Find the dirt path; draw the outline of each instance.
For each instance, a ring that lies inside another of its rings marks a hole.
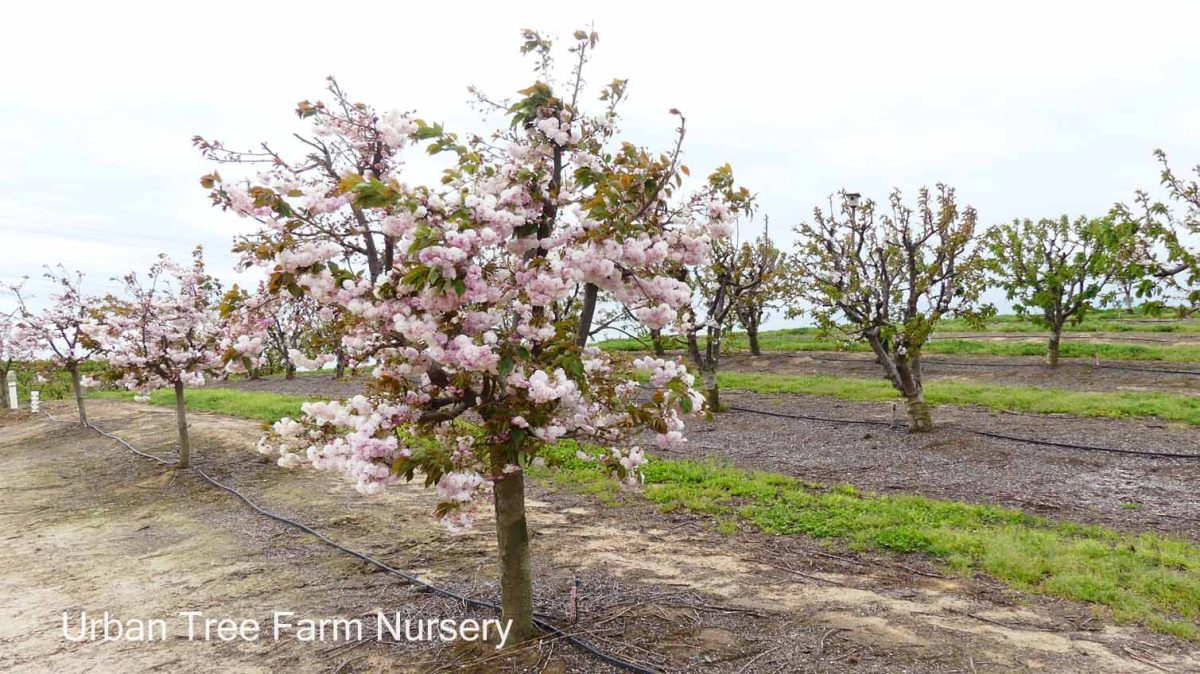
[[[614,672],[562,643],[543,642],[496,661],[489,646],[276,641],[229,643],[172,639],[151,643],[70,643],[61,636],[61,612],[108,611],[122,617],[170,617],[187,610],[269,622],[273,609],[315,618],[364,616],[380,610],[439,617],[472,614],[253,513],[189,473],[164,469],[91,432],[37,418],[0,417],[0,528],[0,669],[25,672],[272,672],[432,671],[499,671]],[[1148,672],[1200,670],[1200,654],[1193,646],[1135,627],[1107,626],[1084,605],[1014,595],[986,579],[941,577],[923,560],[830,553],[803,539],[719,533],[702,518],[661,514],[632,496],[619,508],[602,507],[592,498],[535,487],[530,501],[539,606],[553,618],[563,618],[569,588],[579,578],[581,629],[607,650],[676,672]],[[432,495],[414,486],[397,488],[377,498],[360,497],[337,476],[289,471],[258,461],[251,451],[258,425],[214,415],[192,415],[197,462],[270,508],[305,521],[390,563],[473,596],[494,597],[492,524],[485,519],[470,533],[452,536],[431,522]],[[107,402],[94,404],[92,414],[101,424],[145,449],[169,455],[172,418],[165,409]]]

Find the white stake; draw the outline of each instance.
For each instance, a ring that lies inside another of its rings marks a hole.
[[[17,384],[14,380],[8,383],[8,403],[10,409],[15,410],[19,408],[17,388]]]

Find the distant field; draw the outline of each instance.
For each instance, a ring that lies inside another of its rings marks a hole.
[[[1011,340],[1007,341],[972,338],[940,337],[937,333],[924,348],[925,353],[944,354],[967,354],[1001,356],[1045,356],[1047,348],[1046,343],[1036,337],[1047,334],[1045,329],[1012,316],[1000,316],[989,321],[984,329],[968,326],[963,320],[949,320],[939,324],[939,334],[962,332],[1026,335],[1030,340]],[[1099,355],[1100,359],[1200,362],[1200,343],[1193,345],[1118,344],[1081,341],[1083,336],[1066,336],[1062,344],[1060,354],[1063,358],[1093,358]],[[760,332],[759,342],[763,351],[870,351],[866,345],[820,335],[816,328],[803,327]],[[1150,319],[1120,320],[1099,316],[1069,328],[1068,332],[1140,332],[1200,334],[1200,321],[1147,322]],[[601,348],[617,351],[645,351],[646,345],[633,338],[608,339],[600,343]],[[744,332],[735,332],[725,337],[725,345],[734,350],[748,350],[749,345]],[[674,348],[682,348],[682,343],[677,343]]]
[[[1200,319],[1172,319],[1168,317],[1154,317],[1136,313],[1130,314],[1120,310],[1105,310],[1092,313],[1083,321],[1076,325],[1067,326],[1067,332],[1144,332],[1167,333],[1200,333]],[[1014,315],[999,315],[987,321],[985,331],[994,332],[1026,332],[1033,333],[1046,332],[1045,328]],[[939,327],[943,332],[960,331],[978,331],[963,319],[948,319],[940,322]]]

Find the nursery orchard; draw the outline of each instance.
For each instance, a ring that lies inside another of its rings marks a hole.
[[[303,131],[273,139],[192,139],[209,169],[198,181],[218,216],[241,228],[231,248],[258,282],[226,286],[198,247],[185,263],[167,256],[94,294],[89,273],[48,263],[44,297],[16,283],[0,323],[0,385],[14,394],[0,422],[5,501],[4,593],[13,598],[0,665],[23,671],[110,669],[365,671],[1200,671],[1200,249],[1200,175],[1159,151],[1159,187],[1087,214],[1041,213],[997,223],[951,185],[934,183],[868,196],[836,184],[803,222],[780,224],[733,165],[689,166],[690,118],[673,108],[659,120],[673,135],[666,147],[643,147],[621,131],[629,80],[599,80],[589,68],[600,37],[588,28],[559,41],[527,29],[517,46],[535,68],[528,86],[508,96],[471,88],[485,129],[454,129],[413,112],[374,107],[330,77],[323,95],[294,106]],[[207,650],[189,638],[150,648],[131,636],[141,620],[179,621],[194,610],[213,614],[212,631],[253,646]],[[280,614],[347,626],[314,649],[246,636]],[[83,610],[125,635],[112,650],[89,650],[60,635],[86,632]],[[453,626],[400,639],[382,619]],[[475,624],[504,625],[503,637],[468,638]],[[438,167],[429,181],[409,170],[415,156]],[[768,316],[786,317],[802,327],[763,331]]]

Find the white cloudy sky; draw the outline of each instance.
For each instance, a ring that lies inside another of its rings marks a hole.
[[[232,278],[228,241],[245,223],[211,208],[196,178],[209,170],[189,144],[196,132],[237,145],[284,139],[298,127],[291,111],[296,100],[321,97],[324,77],[334,73],[353,96],[383,108],[417,109],[423,117],[463,129],[477,123],[465,104],[470,83],[502,97],[532,82],[531,63],[517,54],[519,28],[533,27],[564,38],[575,28],[593,23],[602,40],[589,74],[593,84],[617,77],[631,79],[625,129],[634,141],[663,148],[673,129],[667,109],[678,106],[689,117],[688,163],[697,171],[729,160],[782,233],[840,187],[882,198],[893,185],[908,190],[942,180],[957,187],[961,200],[977,206],[985,223],[1064,213],[1098,214],[1158,179],[1151,151],[1161,146],[1182,169],[1200,162],[1200,2],[1160,2],[852,3],[666,2],[376,3],[242,2],[24,3],[5,6],[0,44],[0,280],[39,274],[43,264],[60,262],[88,273],[91,290],[105,291],[112,275],[146,267],[160,251],[183,257],[196,242],[207,246],[212,269]]]

